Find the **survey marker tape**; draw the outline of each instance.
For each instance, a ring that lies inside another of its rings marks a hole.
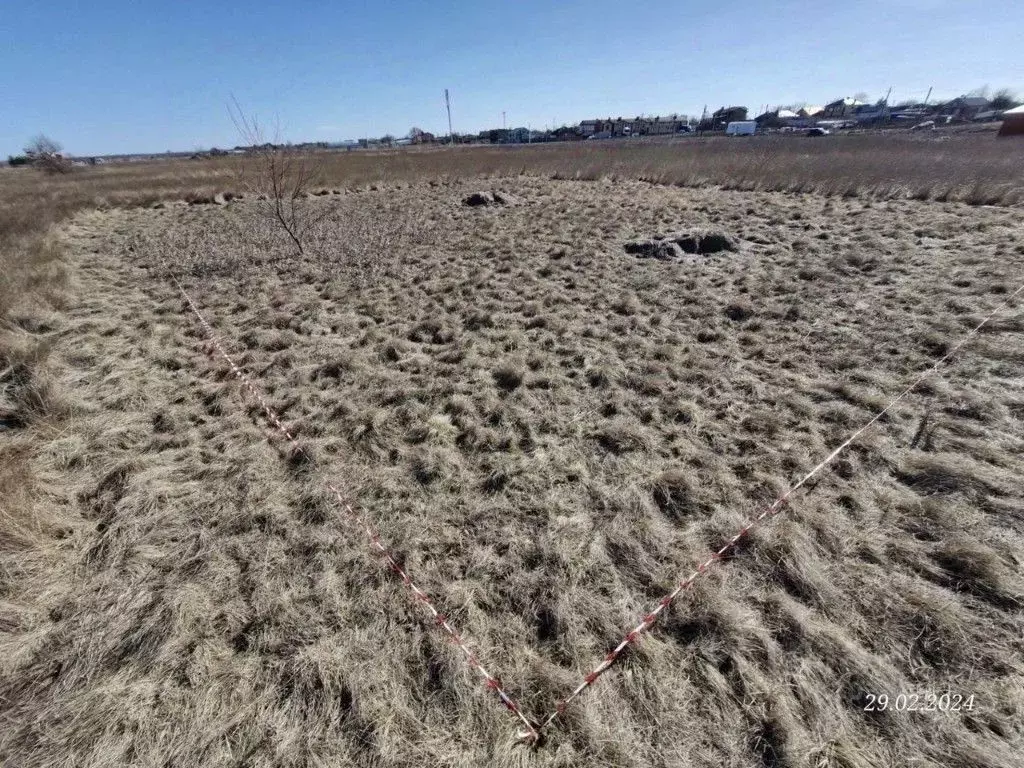
[[[520,732],[520,740],[535,742],[538,735],[563,713],[570,702],[578,697],[612,666],[629,645],[636,643],[641,635],[652,628],[660,616],[681,593],[689,589],[696,579],[706,572],[717,562],[721,561],[726,554],[758,524],[782,511],[791,496],[830,464],[858,438],[956,353],[990,321],[1024,291],[1024,283],[971,330],[951,349],[893,399],[880,411],[836,448],[824,459],[768,506],[744,525],[738,532],[659,601],[652,611],[645,616],[598,665],[589,672],[569,695],[558,703],[555,709],[531,731]]]
[[[337,486],[325,479],[324,485],[336,499],[342,510],[363,529],[369,539],[371,546],[385,561],[387,565],[401,580],[413,596],[414,601],[424,606],[437,626],[441,628],[462,652],[468,664],[480,674],[487,688],[495,692],[504,706],[518,717],[527,729],[519,733],[520,739],[534,743],[539,742],[539,732],[535,724],[527,718],[517,703],[505,690],[499,678],[491,674],[468,646],[462,636],[453,626],[447,616],[438,609],[433,601],[411,578],[407,572],[384,544],[368,519],[354,510]],[[172,281],[200,323],[219,354],[227,363],[231,371],[260,405],[267,418],[286,439],[294,451],[311,460],[311,456],[284,425],[280,418],[252,381],[235,362],[218,339],[212,327],[188,293],[166,263],[164,267]]]
[[[503,688],[500,681],[486,670],[445,616],[435,606],[431,598],[419,588],[385,546],[371,524],[354,510],[336,486],[325,480],[325,484],[345,512],[364,529],[373,546],[412,593],[417,602],[424,604],[437,625],[441,627],[463,653],[467,661],[484,679],[486,686],[497,693],[502,702],[527,727],[517,735],[521,741],[537,744],[543,731],[563,713],[569,704],[577,698],[614,664],[628,646],[637,642],[642,634],[650,630],[661,615],[681,593],[688,590],[696,580],[718,562],[758,524],[782,511],[791,496],[829,465],[858,438],[951,358],[990,321],[1024,291],[1022,284],[972,329],[952,348],[894,398],[880,411],[772,503],[749,521],[717,551],[712,554],[660,601],[579,684],[543,721],[536,723],[527,718],[519,706]],[[167,273],[205,330],[210,340],[235,375],[260,404],[270,422],[284,435],[295,451],[309,458],[309,454],[292,435],[252,382],[224,349],[210,324],[168,266],[164,264]]]

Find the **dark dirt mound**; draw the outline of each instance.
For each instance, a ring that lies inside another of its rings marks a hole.
[[[737,251],[737,245],[734,239],[722,233],[711,232],[694,234],[688,233],[681,233],[666,235],[656,235],[650,239],[632,241],[625,244],[624,248],[627,253],[643,258],[652,258],[660,260],[680,260],[685,254],[696,255],[707,255],[727,251]]]
[[[475,192],[464,198],[463,204],[472,207],[495,205],[505,205],[514,204],[519,201],[514,196],[504,192],[490,191],[492,192]]]
[[[471,194],[463,200],[463,204],[471,207],[486,206],[492,204],[494,201],[492,197],[487,193],[476,192]]]
[[[679,245],[674,242],[653,239],[651,240],[637,241],[626,243],[624,247],[626,253],[635,255],[641,258],[652,258],[667,261],[682,258],[683,252]]]

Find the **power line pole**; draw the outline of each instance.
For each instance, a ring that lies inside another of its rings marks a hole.
[[[927,93],[926,97],[924,101],[924,105],[927,106],[928,102],[929,102],[931,93],[932,93],[933,88],[934,87],[930,86]]]
[[[452,127],[450,104],[449,93],[447,87],[444,92],[448,120],[449,130],[449,145],[454,143]]]

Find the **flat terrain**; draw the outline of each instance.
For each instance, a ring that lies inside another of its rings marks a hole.
[[[677,581],[865,421],[1018,287],[1024,270],[1024,228],[1019,209],[929,202],[512,177],[366,187],[309,201],[324,217],[300,258],[259,218],[255,201],[80,212],[63,227],[73,300],[38,322],[75,428],[50,434],[38,462],[47,506],[62,510],[61,564],[37,585],[33,610],[9,611],[0,645],[0,762],[6,765],[401,766],[1014,766],[1024,751],[1024,320],[1019,301],[721,564],[680,597],[654,631],[565,711],[536,751],[515,744],[516,721],[483,686],[324,490],[324,478],[343,488],[531,717],[543,717]],[[164,269],[169,266],[314,459],[303,462],[267,425],[261,411],[217,357]],[[973,712],[868,712],[872,694],[972,695]],[[662,261],[625,247],[661,235],[692,236],[726,248]],[[475,191],[498,192],[506,204],[467,207],[462,200]]]

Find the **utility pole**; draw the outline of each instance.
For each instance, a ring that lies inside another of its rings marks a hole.
[[[507,129],[506,122],[506,112],[502,110],[502,123],[503,131]]]
[[[931,93],[932,93],[933,88],[934,87],[930,86],[927,93],[926,97],[924,101],[924,105],[927,106],[928,102],[929,102]]]
[[[452,127],[451,116],[449,93],[447,87],[444,92],[448,120],[449,130],[449,143],[452,144],[454,143]]]

